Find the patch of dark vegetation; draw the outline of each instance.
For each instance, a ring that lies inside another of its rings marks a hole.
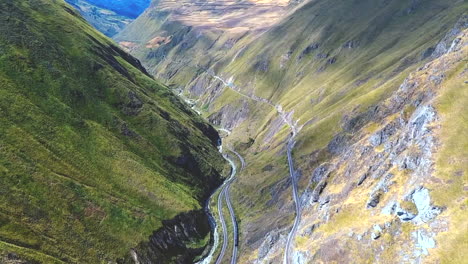
[[[146,70],[142,65],[141,62],[118,47],[112,44],[105,44],[101,41],[99,41],[92,35],[88,34],[88,38],[93,41],[95,45],[93,48],[96,55],[97,55],[114,68],[118,72],[128,78],[130,81],[135,82],[134,78],[123,65],[122,66],[115,57],[120,57],[133,66],[139,70],[148,77],[152,78]]]
[[[247,150],[249,148],[255,143],[255,139],[251,138],[249,138],[247,142],[240,142],[238,146],[236,146],[236,149],[238,149],[243,152]]]
[[[270,65],[270,61],[266,58],[264,58],[258,57],[253,65],[253,68],[255,71],[259,71],[265,73],[269,70]]]
[[[318,43],[313,43],[311,44],[304,49],[301,53],[298,58],[298,60],[300,60],[311,53],[316,50],[320,47],[320,44]]]
[[[67,6],[63,6],[63,7],[65,11],[73,16],[74,16],[80,19],[84,19],[77,13],[78,12],[72,9]]]
[[[262,168],[262,172],[269,172],[273,170],[274,166],[270,164],[268,165],[266,165],[266,166]]]

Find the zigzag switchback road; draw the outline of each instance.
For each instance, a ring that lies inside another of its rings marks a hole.
[[[221,189],[220,193],[218,197],[218,212],[223,230],[223,244],[219,255],[216,261],[216,264],[220,264],[226,252],[228,241],[229,236],[227,227],[222,210],[222,201],[224,197],[230,214],[233,228],[233,250],[231,258],[231,264],[236,263],[237,257],[238,235],[237,223],[235,215],[230,198],[229,190],[232,183],[237,173],[237,168],[235,162],[230,158],[226,155],[224,155],[225,159],[230,163],[231,167],[231,174],[229,179],[225,183]]]
[[[294,239],[298,226],[300,222],[301,211],[301,207],[297,189],[297,175],[294,169],[294,165],[292,157],[292,151],[294,147],[295,143],[294,138],[294,133],[293,136],[289,139],[287,147],[287,154],[289,169],[293,191],[293,196],[295,203],[295,207],[296,213],[295,220],[292,227],[290,232],[288,235],[287,242],[286,242],[284,255],[283,264],[287,264],[290,263],[290,256],[291,244]]]
[[[288,235],[287,241],[285,247],[283,260],[283,264],[290,264],[290,253],[292,241],[294,241],[296,231],[300,222],[301,206],[298,193],[297,182],[297,173],[294,169],[294,164],[292,156],[292,151],[294,147],[295,143],[294,139],[303,126],[298,126],[298,120],[294,120],[290,118],[288,113],[285,111],[281,105],[273,103],[267,99],[263,98],[253,95],[249,95],[241,92],[233,83],[232,78],[227,81],[216,75],[212,75],[212,77],[222,82],[224,86],[229,88],[245,97],[255,101],[260,102],[266,103],[274,107],[278,114],[283,120],[286,125],[291,129],[291,136],[287,144],[287,154],[289,171],[293,193],[293,198],[295,205],[295,219],[292,227]],[[239,156],[242,164],[244,165],[242,157],[237,153],[232,151]]]
[[[239,238],[238,229],[238,225],[234,210],[233,209],[230,198],[230,190],[231,184],[234,179],[233,177],[231,181],[232,182],[229,182],[225,192],[225,197],[231,217],[231,220],[233,228],[233,250],[231,260],[231,264],[235,264],[237,261],[238,246]],[[246,165],[245,161],[241,155],[237,152],[231,148],[227,148],[238,157],[240,162],[241,162],[241,166],[240,171],[244,169]],[[231,160],[228,161],[230,162],[233,169],[233,173],[235,172],[234,168],[236,168],[234,163],[231,163],[233,161]]]
[[[218,196],[217,209],[222,229],[223,235],[223,243],[221,249],[221,251],[218,256],[215,263],[217,264],[221,263],[226,253],[229,241],[229,234],[227,225],[224,217],[223,210],[223,199],[226,203],[231,217],[231,222],[233,230],[233,249],[230,263],[233,264],[237,263],[238,247],[238,240],[239,242],[238,233],[238,225],[234,210],[231,202],[230,193],[230,189],[231,185],[234,180],[237,173],[237,167],[235,163],[229,156],[225,154],[224,157],[229,163],[231,166],[231,171],[230,176],[219,189],[220,190]],[[206,264],[211,263],[211,259],[212,259],[218,245],[219,238],[218,237],[217,229],[215,226],[214,231],[214,243],[212,248],[207,256],[196,264]],[[246,164],[245,161],[241,155],[229,147],[228,150],[235,154],[239,159],[241,164],[241,170],[245,168]]]

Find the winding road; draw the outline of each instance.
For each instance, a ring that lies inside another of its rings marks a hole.
[[[237,223],[235,215],[230,198],[230,193],[229,191],[232,183],[237,173],[237,168],[233,160],[226,155],[224,155],[225,159],[229,162],[232,168],[230,178],[227,180],[218,197],[218,212],[223,230],[223,244],[219,255],[216,261],[216,264],[220,264],[226,252],[229,236],[227,226],[225,222],[224,216],[222,211],[223,207],[222,205],[223,197],[227,205],[229,212],[231,216],[231,220],[233,228],[233,248],[231,260],[231,264],[236,263],[237,257],[238,236]]]
[[[207,202],[207,211],[211,212],[210,202],[213,198],[217,190],[220,190],[218,197],[217,208],[223,233],[223,242],[221,251],[216,260],[216,264],[220,264],[225,255],[228,244],[229,235],[223,212],[223,197],[227,205],[231,218],[231,222],[233,229],[233,247],[231,259],[231,264],[237,263],[238,245],[239,238],[237,221],[230,197],[230,191],[231,185],[234,180],[237,173],[237,167],[234,161],[227,155],[223,153],[223,157],[231,164],[231,172],[230,176],[210,197]],[[210,220],[214,230],[214,235],[213,233],[214,240],[213,244],[208,255],[195,264],[210,264],[219,242],[219,235],[215,220],[214,221],[212,215],[209,216]],[[183,97],[182,92],[177,95],[183,99],[186,103],[190,105],[193,110],[200,115],[201,113],[195,107],[194,101]],[[231,148],[227,148],[238,157],[241,163],[241,170],[245,169],[246,163],[242,156]],[[229,136],[231,132],[223,127],[217,130],[224,132]],[[218,149],[222,153],[223,151],[223,146],[221,141]],[[218,77],[226,86],[228,84]]]
[[[301,219],[301,206],[298,193],[297,180],[297,173],[294,168],[294,164],[292,156],[292,152],[295,144],[296,143],[294,139],[299,132],[302,128],[302,126],[298,126],[298,120],[292,120],[292,113],[288,113],[284,111],[281,105],[275,104],[269,100],[264,98],[259,97],[255,95],[251,95],[244,93],[237,87],[233,83],[233,79],[232,77],[227,81],[216,75],[212,75],[212,77],[220,81],[227,87],[241,95],[255,101],[265,103],[275,108],[277,112],[290,129],[291,131],[291,136],[287,144],[287,154],[289,170],[291,181],[293,193],[293,198],[295,205],[295,219],[292,227],[288,235],[288,236],[284,251],[283,264],[289,264],[291,260],[290,255],[291,250],[291,246],[294,240],[297,230],[299,224]]]
[[[297,173],[294,168],[294,164],[292,156],[292,152],[295,145],[295,138],[297,134],[303,127],[298,125],[298,120],[292,120],[293,111],[289,113],[284,111],[281,105],[275,104],[269,100],[255,95],[251,95],[244,93],[233,84],[232,78],[227,81],[216,75],[212,75],[212,77],[222,82],[224,86],[247,98],[258,102],[265,103],[273,107],[284,122],[291,130],[291,136],[288,141],[287,146],[287,158],[293,193],[293,198],[295,205],[295,219],[288,236],[284,251],[283,264],[290,264],[291,246],[295,238],[296,232],[301,219],[301,206],[298,193],[297,180]],[[235,163],[226,155],[224,155],[225,159],[231,164],[232,169],[230,178],[220,187],[220,192],[218,196],[218,202],[217,207],[223,232],[223,244],[215,264],[220,264],[225,255],[228,243],[228,232],[227,227],[222,210],[223,208],[222,202],[224,198],[229,210],[230,215],[233,228],[233,248],[231,264],[235,264],[237,260],[238,240],[238,229],[237,222],[230,199],[230,186],[236,175],[237,171]],[[210,263],[212,257],[217,246],[217,230],[215,227],[215,242],[208,256],[202,261],[197,263],[204,264]],[[241,155],[233,150],[228,149],[238,157],[242,165],[241,170],[245,167],[245,162]],[[229,130],[221,129],[229,134]],[[222,151],[222,145],[219,150]]]
[[[219,218],[223,232],[223,244],[220,252],[216,260],[216,264],[220,264],[223,259],[228,245],[229,238],[229,234],[225,219],[223,213],[223,197],[227,205],[231,219],[233,242],[231,261],[231,264],[235,264],[237,261],[237,247],[239,239],[239,234],[237,228],[237,221],[231,201],[230,193],[231,185],[235,178],[237,173],[237,167],[233,160],[226,155],[223,157],[228,161],[231,166],[231,176],[224,183],[218,196],[218,212]],[[239,155],[242,165],[244,159]],[[236,155],[238,154],[236,151]]]
[[[228,242],[228,232],[226,223],[224,217],[223,212],[223,208],[222,203],[225,196],[226,187],[224,187],[220,192],[219,196],[218,197],[218,203],[217,207],[218,213],[222,228],[223,234],[223,242],[220,254],[218,256],[216,263],[217,264],[221,263],[226,251]]]
[[[231,220],[233,228],[233,243],[234,241],[232,256],[231,260],[231,264],[235,264],[237,262],[238,248],[239,237],[237,220],[230,199],[230,190],[231,184],[230,182],[228,186],[226,189],[226,196],[225,196],[229,211],[231,216]],[[241,166],[240,171],[241,171],[246,167],[246,163],[243,157],[237,152],[233,149],[228,147],[229,151],[230,151],[236,155],[241,163]],[[231,166],[234,165],[233,169],[234,167],[235,169],[235,164],[231,164]]]
[[[295,206],[296,214],[294,222],[290,232],[287,239],[284,255],[283,264],[287,264],[290,263],[290,259],[291,245],[294,240],[301,217],[301,207],[297,187],[297,174],[294,169],[294,165],[292,157],[292,151],[294,147],[295,143],[294,138],[295,136],[294,133],[288,141],[287,148],[287,155],[290,175],[292,183],[293,195]]]
[[[223,212],[223,201],[225,201],[229,211],[231,223],[233,230],[233,246],[231,260],[231,264],[237,263],[238,249],[238,243],[239,239],[237,219],[231,202],[230,193],[231,184],[234,181],[237,174],[237,167],[234,161],[227,155],[222,156],[228,161],[231,166],[231,173],[229,178],[219,188],[217,207],[218,213],[223,235],[223,241],[220,252],[215,263],[217,264],[221,263],[226,253],[229,241],[229,232]],[[208,255],[202,260],[196,263],[199,264],[209,264],[213,258],[217,247],[218,247],[219,240],[217,227],[215,225],[214,232],[214,243]],[[241,171],[245,166],[245,161],[241,155],[230,148],[227,148],[238,157],[241,163]],[[209,205],[207,210],[210,210]],[[213,199],[213,195],[210,199]]]

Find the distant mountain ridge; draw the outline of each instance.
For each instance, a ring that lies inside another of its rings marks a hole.
[[[125,16],[131,18],[137,18],[150,4],[151,0],[87,0],[85,1],[96,6],[116,12],[117,14]],[[72,4],[75,0],[69,0]]]
[[[110,37],[111,37],[118,33],[142,13],[150,5],[150,0],[113,0],[64,0],[75,7],[86,19],[90,23],[97,29]]]

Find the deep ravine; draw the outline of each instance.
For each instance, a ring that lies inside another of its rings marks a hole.
[[[298,192],[297,181],[297,173],[294,168],[294,163],[292,153],[294,147],[296,143],[295,139],[298,133],[304,127],[298,125],[299,120],[293,120],[292,116],[294,111],[287,113],[280,104],[275,104],[269,100],[255,95],[249,95],[242,92],[234,85],[232,77],[227,81],[217,75],[213,74],[213,78],[222,82],[224,86],[232,90],[241,95],[257,102],[265,103],[275,108],[276,111],[283,121],[289,128],[291,131],[291,135],[287,143],[287,155],[289,171],[289,175],[291,180],[293,200],[295,204],[295,217],[293,225],[288,235],[286,244],[284,249],[283,264],[290,264],[290,255],[291,249],[301,218],[301,206]]]
[[[233,233],[233,247],[230,264],[233,264],[237,262],[238,238],[238,226],[234,210],[231,202],[230,193],[230,188],[233,181],[234,181],[237,174],[237,167],[234,161],[226,154],[223,154],[224,158],[229,162],[231,169],[230,177],[214,192],[207,203],[207,212],[211,215],[210,219],[213,219],[213,213],[209,204],[215,198],[215,194],[219,189],[219,193],[217,196],[217,210],[223,233],[223,241],[220,254],[216,258],[216,263],[220,263],[224,258],[228,245],[229,233],[223,211],[223,199],[226,203],[229,211]],[[212,224],[213,232],[213,239],[214,241],[209,253],[205,258],[197,263],[202,264],[206,264],[211,263],[219,243],[219,238],[218,227],[214,220]],[[242,165],[241,169],[245,167],[245,162],[241,155],[229,149],[232,152],[238,157]],[[222,151],[222,146],[220,146],[220,151]]]
[[[230,193],[230,188],[233,181],[234,181],[237,174],[237,167],[235,163],[227,154],[223,154],[223,157],[227,160],[231,167],[231,172],[229,178],[225,180],[223,184],[215,190],[206,203],[206,207],[205,209],[208,215],[213,235],[213,243],[209,252],[204,258],[196,263],[199,264],[208,264],[212,262],[219,244],[219,237],[218,226],[214,217],[212,216],[214,215],[210,205],[211,201],[217,196],[215,194],[219,191],[217,198],[217,208],[219,219],[220,220],[223,234],[223,241],[220,254],[216,258],[216,264],[221,263],[225,255],[228,244],[228,239],[229,235],[228,230],[223,213],[223,200],[225,201],[229,211],[233,233],[233,246],[230,264],[234,264],[237,263],[238,242],[239,240],[237,219],[231,202]],[[242,156],[231,148],[227,148],[238,157],[241,164],[241,170],[244,169],[246,163]],[[193,102],[183,97],[181,93],[177,95],[192,107],[191,108],[198,114],[202,114],[194,106]],[[224,132],[228,135],[232,132],[220,127],[217,131]],[[219,151],[223,153],[223,145],[222,140],[219,143]]]
[[[300,222],[301,214],[301,206],[298,194],[297,185],[297,173],[294,168],[294,162],[292,157],[292,153],[295,143],[294,139],[296,135],[292,135],[288,141],[287,148],[287,154],[289,170],[293,192],[293,197],[295,204],[295,213],[296,213],[294,222],[292,227],[288,235],[287,240],[285,247],[284,254],[283,264],[287,264],[290,263],[290,259],[291,245],[294,240],[297,229]]]
[[[231,167],[231,171],[230,178],[226,180],[226,184],[222,189],[218,198],[218,215],[220,216],[220,220],[223,228],[223,243],[221,251],[217,259],[216,263],[221,263],[225,255],[228,244],[229,233],[225,221],[222,210],[223,208],[222,204],[223,198],[227,204],[231,218],[233,230],[233,250],[231,258],[231,263],[236,263],[237,253],[237,242],[238,238],[236,218],[234,212],[230,199],[230,195],[229,190],[234,179],[237,173],[237,168],[233,160],[226,155],[224,155],[225,159],[230,163]]]

